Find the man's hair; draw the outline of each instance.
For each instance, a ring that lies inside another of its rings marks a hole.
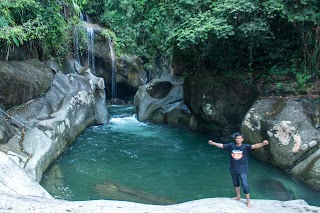
[[[238,132],[234,134],[233,133],[233,138],[235,138],[239,136],[242,136],[240,137],[244,138],[244,135]]]

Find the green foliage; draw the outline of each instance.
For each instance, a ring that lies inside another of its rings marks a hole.
[[[32,0],[28,0],[14,1],[4,0],[0,5],[0,41],[3,41],[8,44],[14,44],[18,46],[24,42],[32,39],[39,38],[43,38],[44,34],[41,32],[44,28],[42,25],[42,17],[35,12],[40,9],[40,5],[38,1]]]
[[[274,75],[279,77],[280,76],[287,76],[287,75],[295,73],[295,68],[290,69],[286,68],[280,68],[276,65],[272,67],[271,68],[269,72],[269,74]]]
[[[320,63],[320,0],[214,0],[165,0],[161,1],[145,0],[64,0],[60,1],[44,0],[1,0],[0,7],[0,41],[6,45],[19,46],[27,41],[35,40],[44,51],[45,57],[69,54],[67,45],[71,44],[72,33],[79,21],[79,16],[82,11],[90,16],[93,22],[98,23],[108,29],[102,36],[111,37],[115,41],[117,55],[126,53],[140,56],[144,60],[146,69],[150,71],[155,69],[157,60],[167,54],[172,54],[175,64],[183,65],[185,71],[197,73],[212,74],[230,74],[235,76],[239,73],[263,74],[294,77],[300,86],[307,84],[309,77],[319,75]],[[79,30],[79,34],[85,37],[85,32]]]
[[[214,2],[211,6],[193,15],[189,22],[184,23],[177,33],[176,37],[178,49],[175,54],[184,55],[185,58],[191,58],[187,55],[195,55],[193,63],[195,71],[201,69],[198,65],[202,66],[204,70],[208,69],[212,70],[216,73],[229,72],[247,72],[247,70],[267,70],[276,64],[282,67],[296,67],[295,72],[300,72],[306,68],[314,73],[319,73],[319,49],[320,40],[318,27],[319,25],[320,1],[301,1],[267,0],[262,2],[253,0],[219,0]]]
[[[80,24],[75,25],[74,30],[76,33],[75,37],[76,35],[78,38],[78,43],[77,45],[79,49],[78,50],[81,56],[82,55],[83,55],[86,50],[87,50],[87,46],[88,38],[86,27],[83,23],[78,23]]]
[[[298,87],[300,87],[305,88],[309,86],[307,82],[308,82],[308,80],[313,76],[311,75],[310,74],[308,70],[304,70],[300,72],[298,72],[297,71],[296,76]]]
[[[60,56],[68,54],[68,46],[65,44],[69,44],[71,40],[70,34],[73,23],[74,25],[73,17],[78,15],[79,12],[74,1],[67,0],[63,1],[35,0],[21,0],[17,1],[7,0],[2,0],[0,4],[0,40],[3,45],[7,46],[11,46],[13,45],[18,47],[28,41],[36,41],[36,43],[43,51],[42,57],[47,58],[53,56]],[[74,7],[71,6],[73,3]]]
[[[8,26],[8,24],[4,17],[0,17],[0,28],[7,26]]]

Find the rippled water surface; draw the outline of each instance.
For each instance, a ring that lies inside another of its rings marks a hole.
[[[206,144],[210,136],[164,125],[155,125],[138,122],[131,114],[133,107],[111,107],[110,110],[112,117],[109,125],[95,126],[88,128],[83,132],[72,146],[65,150],[64,154],[54,162],[45,174],[41,183],[44,188],[55,197],[70,200],[82,200],[105,199],[122,200],[155,204],[170,204],[211,197],[234,197],[234,190],[228,170],[229,157],[227,151]],[[305,185],[275,168],[250,157],[250,167],[249,182],[251,189],[251,198],[256,199],[275,199],[279,200],[304,199],[310,204],[320,206],[320,193],[309,188]]]

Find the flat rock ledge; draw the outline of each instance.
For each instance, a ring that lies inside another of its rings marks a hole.
[[[19,212],[19,213],[23,212],[27,213],[31,212],[42,213],[57,213],[66,212],[85,213],[89,212],[102,213],[108,212],[115,213],[170,213],[196,213],[194,212],[209,213],[235,213],[233,212],[242,213],[262,213],[266,212],[289,213],[320,213],[320,207],[311,206],[302,200],[285,201],[265,200],[258,200],[252,199],[252,208],[247,208],[244,200],[237,201],[230,198],[211,198],[192,201],[174,205],[163,206],[159,205],[148,205],[129,202],[104,200],[82,201],[67,201],[50,198],[46,198],[33,196],[23,196],[1,193],[0,212]]]

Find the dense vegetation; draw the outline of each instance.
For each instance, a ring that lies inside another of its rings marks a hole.
[[[32,41],[43,49],[44,57],[56,56],[70,54],[63,44],[68,43],[72,44],[72,28],[78,21],[80,11],[88,15],[92,21],[98,23],[114,32],[117,45],[117,52],[135,54],[139,56],[144,60],[146,69],[152,69],[161,57],[167,55],[173,56],[175,66],[189,72],[221,74],[251,73],[256,74],[291,75],[302,84],[313,77],[318,77],[320,60],[320,0],[173,0],[169,1],[141,0],[97,0],[93,1],[85,0],[0,0],[0,39],[2,47],[18,46],[28,41]]]

